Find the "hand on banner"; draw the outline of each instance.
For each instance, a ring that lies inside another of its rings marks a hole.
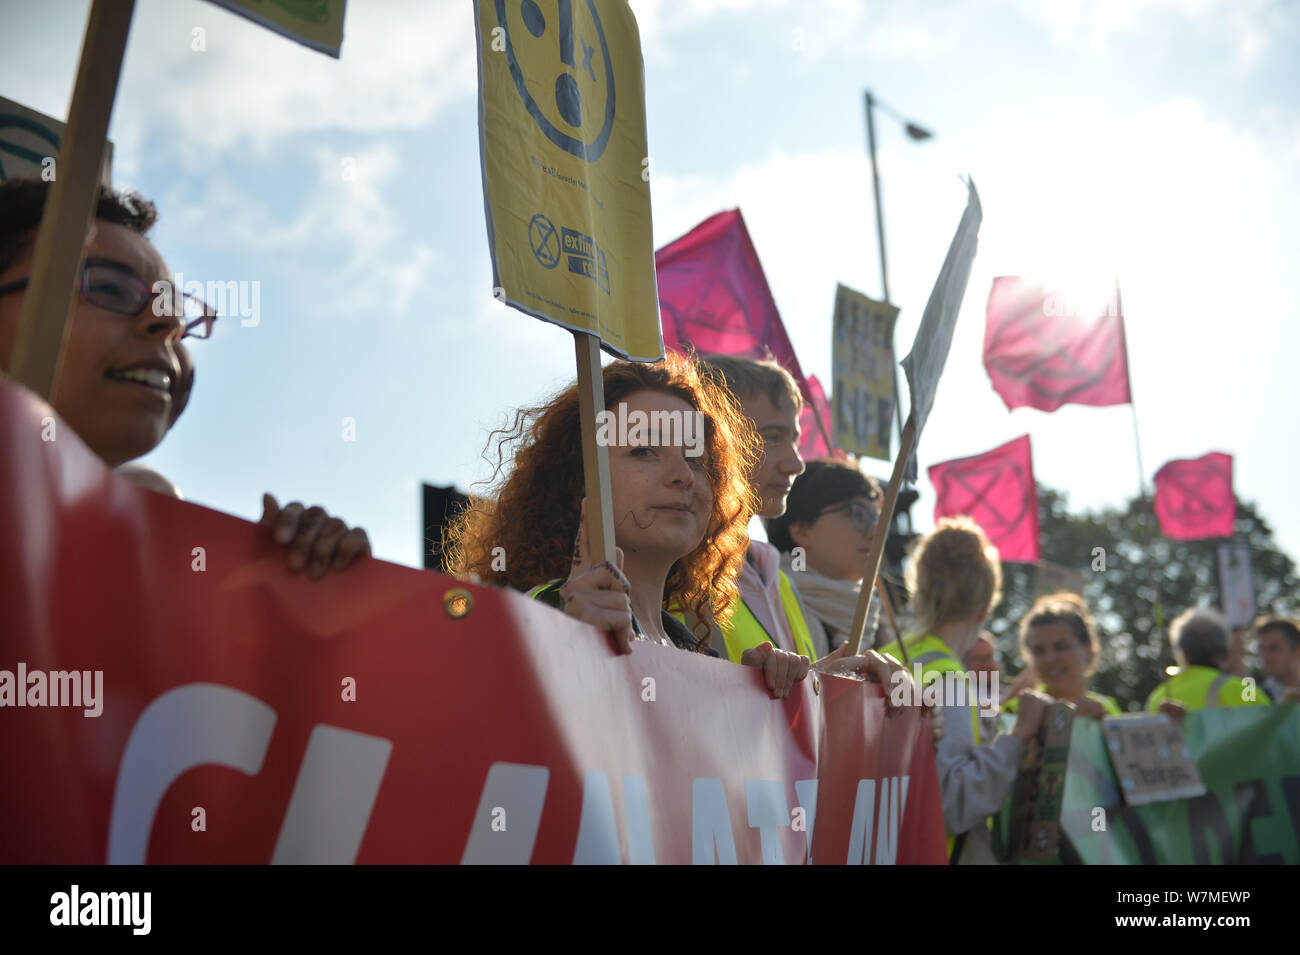
[[[846,656],[848,644],[843,644],[814,664],[813,668],[819,672],[835,675],[855,675],[882,686],[887,719],[903,711],[902,705],[894,703],[896,699],[911,700],[923,700],[923,695],[913,676],[902,663],[892,656],[869,649],[859,656]],[[930,716],[933,743],[937,746],[944,735],[944,723],[940,710],[927,704],[922,704],[923,711]]]
[[[319,580],[331,570],[343,571],[358,558],[372,554],[367,533],[359,527],[350,529],[341,519],[329,516],[325,510],[317,505],[307,509],[300,502],[291,502],[281,509],[275,497],[268,493],[263,496],[264,512],[258,524],[272,528],[273,540],[288,547],[287,564],[291,572],[305,571],[310,580]]]
[[[619,653],[628,654],[632,653],[630,643],[635,637],[632,627],[632,613],[630,599],[630,584],[622,572],[624,557],[622,548],[615,548],[617,567],[606,561],[594,566],[590,564],[588,535],[586,519],[586,498],[581,505],[580,523],[576,538],[570,576],[560,590],[564,613],[609,633]]]
[[[1162,713],[1170,717],[1174,722],[1179,722],[1189,713],[1188,709],[1182,702],[1175,700],[1166,698],[1161,701],[1159,705],[1158,712]]]
[[[891,702],[889,689],[897,682],[892,674],[899,670],[904,676],[897,679],[912,679],[899,662],[890,657],[884,656],[873,650],[868,650],[857,656],[847,656],[848,646],[845,642],[815,663],[813,667],[816,671],[832,675],[852,675],[880,685],[885,689],[886,716],[894,716],[900,709]],[[921,698],[918,692],[915,698]]]
[[[1012,734],[1027,742],[1036,739],[1047,709],[1054,702],[1052,698],[1036,690],[1028,689],[1019,694],[1017,720],[1012,730]]]
[[[766,642],[744,651],[740,661],[742,665],[755,667],[762,670],[765,682],[773,699],[787,698],[793,685],[806,677],[810,667],[810,661],[806,656],[777,648],[770,642]]]
[[[1074,705],[1076,715],[1099,720],[1103,719],[1108,714],[1104,706],[1100,703],[1088,697],[1084,697],[1077,701]]]

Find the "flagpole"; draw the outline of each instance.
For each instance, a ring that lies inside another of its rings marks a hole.
[[[1126,375],[1130,398],[1129,402],[1135,443],[1135,451],[1139,482],[1139,498],[1144,509],[1143,524],[1145,529],[1148,576],[1154,593],[1153,620],[1157,630],[1163,630],[1163,612],[1159,579],[1156,574],[1152,557],[1155,518],[1153,505],[1148,496],[1145,481],[1145,471],[1142,458],[1138,423],[1127,340],[1127,329],[1124,321],[1120,289],[1116,278],[1115,293],[1115,306],[1121,320],[1121,331],[1124,344]]]
[[[885,304],[891,304],[887,273],[886,254],[883,223],[883,212],[881,202],[874,130],[874,100],[872,94],[869,90],[865,92],[865,101],[869,151],[872,175],[874,202],[883,295]],[[893,376],[893,385],[897,427],[901,438],[903,423],[897,372]]]

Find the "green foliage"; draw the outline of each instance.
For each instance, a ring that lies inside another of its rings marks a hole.
[[[1148,694],[1164,679],[1164,669],[1175,662],[1166,636],[1169,621],[1189,606],[1220,606],[1217,553],[1221,539],[1178,541],[1161,536],[1148,499],[1134,498],[1123,509],[1107,508],[1095,513],[1070,514],[1065,494],[1039,485],[1040,538],[1044,560],[1083,575],[1083,595],[1093,613],[1103,648],[1090,688],[1115,697],[1124,710],[1141,710]],[[1237,500],[1236,542],[1250,544],[1256,601],[1260,612],[1295,612],[1300,591],[1294,562],[1275,545],[1270,528],[1251,503]],[[1004,598],[987,625],[997,638],[1007,672],[1023,669],[1018,642],[1018,625],[1051,575],[1031,564],[1003,564]]]

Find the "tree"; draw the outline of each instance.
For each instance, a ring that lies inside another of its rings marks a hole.
[[[1044,559],[1083,574],[1083,595],[1093,613],[1103,647],[1091,688],[1115,697],[1125,710],[1140,710],[1149,694],[1165,677],[1165,667],[1175,663],[1167,637],[1167,622],[1189,606],[1221,606],[1217,565],[1217,548],[1224,540],[1177,541],[1160,536],[1149,500],[1134,498],[1123,508],[1106,508],[1094,513],[1070,514],[1065,494],[1039,485],[1040,540]],[[1257,606],[1263,611],[1294,613],[1300,593],[1294,561],[1276,547],[1271,529],[1251,503],[1238,499],[1234,541],[1250,545]],[[990,618],[989,629],[995,634],[1004,659],[1017,673],[1023,666],[1018,643],[1018,624],[1030,608],[1045,575],[1033,564],[1003,564],[1003,599]]]

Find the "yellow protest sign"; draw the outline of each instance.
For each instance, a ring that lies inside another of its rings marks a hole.
[[[657,361],[663,354],[654,266],[642,66],[637,25],[625,0],[597,3],[592,0],[476,0],[480,86],[480,139],[487,221],[496,297],[513,307],[566,328],[598,335],[604,350],[632,360]]]
[[[345,0],[209,0],[222,7],[313,49],[339,58],[342,43]]]
[[[65,125],[57,120],[0,96],[0,181],[19,178],[35,178],[50,182],[57,180],[57,163],[59,148],[65,133]],[[112,142],[107,140],[101,170],[101,180],[104,185],[111,186]]]
[[[837,446],[856,455],[890,460],[890,436],[895,410],[895,363],[893,337],[898,308],[887,303],[879,302],[843,285],[838,284],[833,317],[833,397],[834,437]]]

